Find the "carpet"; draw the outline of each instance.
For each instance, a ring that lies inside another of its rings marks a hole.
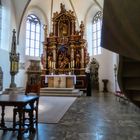
[[[58,123],[59,121],[63,116],[66,112],[76,99],[76,97],[58,97],[52,96],[54,97],[48,96],[40,96],[39,103],[39,113],[38,115],[39,123]],[[13,115],[13,108],[11,107],[6,107],[5,110],[5,121],[12,121]],[[0,115],[1,113],[1,108],[0,110]]]

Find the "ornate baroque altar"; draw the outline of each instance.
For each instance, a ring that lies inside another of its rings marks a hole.
[[[83,38],[84,32],[84,26],[83,21],[81,21],[80,28],[80,30],[76,30],[76,17],[74,16],[74,12],[70,10],[68,12],[65,8],[65,4],[64,6],[61,2],[60,7],[60,13],[56,12],[53,14],[52,23],[52,28],[53,26],[52,32],[48,35],[47,31],[47,27],[45,24],[44,29],[44,43],[43,41],[44,48],[43,46],[42,63],[43,67],[42,72],[42,87],[43,87],[47,86],[45,82],[45,75],[55,74],[56,75],[62,74],[71,75],[76,75],[76,88],[85,88],[86,84],[85,79],[85,68],[89,60],[89,57],[87,51],[87,43],[85,39]]]

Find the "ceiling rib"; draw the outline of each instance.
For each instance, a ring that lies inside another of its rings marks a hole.
[[[90,10],[93,6],[94,5],[96,4],[94,3],[87,9],[87,13],[86,11],[84,22],[86,21],[86,18]]]
[[[26,5],[25,3],[25,7],[21,16],[21,17],[18,29],[17,36],[17,44],[19,44],[19,37],[21,25],[23,18],[24,15],[28,6],[31,1],[32,0],[27,0]]]
[[[103,9],[97,0],[93,0],[93,2],[95,2],[97,4],[101,11],[103,10]]]
[[[71,0],[69,0],[70,3],[73,10],[75,14],[78,25],[79,26],[80,26],[79,23],[75,9],[73,4]]]

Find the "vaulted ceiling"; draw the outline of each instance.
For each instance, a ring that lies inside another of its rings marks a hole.
[[[13,0],[13,2],[15,10],[17,26],[18,29],[20,29],[21,22],[25,12],[30,9],[35,8],[39,9],[43,12],[46,17],[46,18],[50,23],[53,13],[57,11],[60,11],[60,3],[62,3],[64,4],[66,9],[74,11],[75,15],[77,19],[78,25],[82,20],[84,21],[89,11],[95,7],[101,10],[103,9],[103,4],[104,0]]]
[[[85,17],[89,10],[93,5],[96,5],[100,8],[98,9],[102,9],[103,5],[103,0],[31,0],[30,4],[28,5],[31,6],[37,6],[41,8],[50,20],[50,18],[53,12],[58,11],[60,11],[60,3],[66,4],[65,5],[65,7],[66,9],[74,11],[75,14],[78,19],[83,19],[84,21],[83,16]]]

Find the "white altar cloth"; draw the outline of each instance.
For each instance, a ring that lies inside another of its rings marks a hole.
[[[45,75],[45,83],[48,83],[48,77],[73,77],[73,81],[75,85],[76,83],[76,76],[74,75],[67,75],[64,74],[60,75]]]

